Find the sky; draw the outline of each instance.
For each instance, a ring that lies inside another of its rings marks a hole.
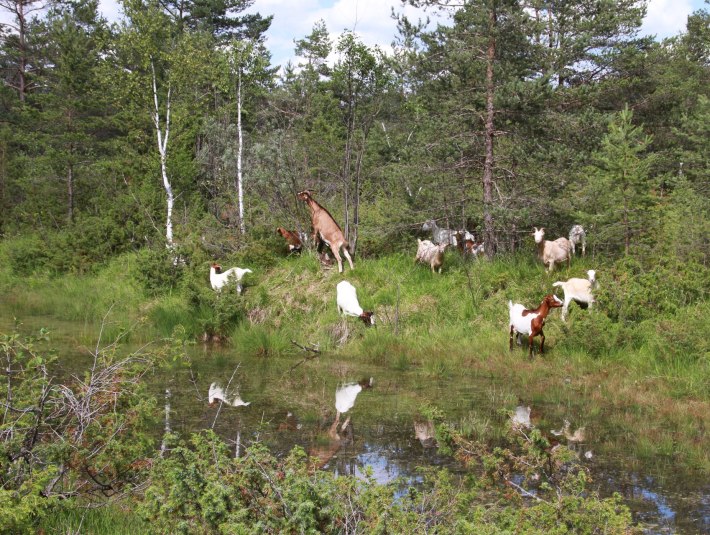
[[[266,46],[272,52],[272,65],[284,65],[289,59],[294,60],[294,40],[301,39],[310,34],[315,21],[324,20],[333,40],[345,30],[354,30],[365,45],[372,47],[378,45],[387,52],[396,34],[396,21],[391,18],[392,7],[399,13],[405,12],[411,19],[426,18],[425,12],[409,7],[402,7],[402,0],[256,0],[248,12],[258,12],[264,16],[274,15],[272,25],[267,34]],[[672,36],[684,31],[688,14],[701,8],[710,9],[704,0],[649,0],[647,14],[641,30],[641,35],[654,35],[659,39]],[[100,0],[100,10],[109,21],[117,21],[120,16],[120,8],[116,0]],[[8,20],[2,13],[0,21]]]
[[[266,46],[272,53],[272,64],[282,65],[294,56],[294,39],[301,39],[310,33],[315,22],[320,19],[324,20],[333,40],[345,30],[354,30],[359,36],[363,43],[371,47],[377,44],[385,50],[389,50],[392,41],[396,35],[396,22],[390,15],[393,7],[398,14],[404,12],[411,19],[426,18],[426,12],[409,7],[403,8],[401,0],[256,0],[250,11],[258,12],[265,16],[273,14],[274,18],[267,36]],[[641,35],[656,35],[658,39],[673,36],[684,31],[688,15],[701,8],[710,9],[704,0],[649,0],[647,12],[641,31]]]

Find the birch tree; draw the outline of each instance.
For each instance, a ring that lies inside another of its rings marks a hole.
[[[234,92],[237,125],[236,170],[234,180],[234,188],[237,194],[238,209],[240,232],[246,234],[246,217],[244,205],[244,172],[243,168],[244,156],[244,125],[243,121],[245,100],[249,94],[257,95],[272,82],[273,71],[269,67],[269,55],[259,42],[248,40],[239,41],[233,40],[227,49],[228,85]]]
[[[160,180],[166,197],[165,234],[166,245],[170,249],[174,248],[173,215],[175,193],[170,179],[169,160],[172,120],[175,92],[172,80],[172,72],[178,56],[180,35],[171,19],[154,4],[146,6],[139,0],[127,0],[124,4],[127,21],[124,26],[120,42],[124,56],[128,63],[123,67],[128,93],[135,99],[135,103],[148,114],[153,129],[160,169]]]

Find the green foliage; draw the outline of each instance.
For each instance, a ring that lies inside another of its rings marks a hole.
[[[0,354],[11,380],[3,397],[4,410],[0,428],[3,439],[0,443],[0,487],[7,500],[1,501],[0,513],[4,526],[26,531],[32,522],[38,521],[65,497],[72,497],[80,493],[129,491],[141,473],[133,464],[153,453],[155,445],[147,433],[152,423],[150,417],[154,412],[153,402],[140,379],[153,365],[154,355],[134,355],[121,359],[115,354],[115,346],[95,352],[93,366],[81,381],[75,379],[62,383],[55,380],[56,356],[38,354],[33,347],[39,339],[46,339],[48,333],[40,332],[39,338],[24,338],[16,334],[0,336]]]
[[[473,486],[441,470],[422,470],[422,483],[410,487],[395,500],[395,485],[378,485],[370,476],[363,479],[311,470],[306,454],[297,447],[283,460],[276,459],[261,444],[253,444],[241,458],[233,458],[223,442],[210,431],[192,435],[190,445],[172,440],[169,454],[155,463],[140,511],[155,533],[221,532],[225,533],[338,532],[347,525],[351,531],[415,533],[427,528],[443,532],[474,529],[478,533],[491,533],[513,526],[527,526],[526,532],[558,531],[561,526],[583,533],[592,533],[597,526],[606,525],[611,533],[631,532],[630,512],[621,504],[619,496],[603,500],[585,491],[588,479],[584,471],[570,470],[556,489],[553,500],[527,504],[521,498],[509,504],[502,501],[492,508],[489,494],[478,494]],[[520,453],[497,454],[500,461],[494,464],[499,472],[503,463],[514,460],[518,467],[533,461],[535,470],[543,470],[548,462],[561,468],[573,462],[574,457],[564,448],[551,459],[542,449],[549,446],[540,437],[522,441],[528,448]],[[456,435],[457,446],[462,447],[462,438]]]
[[[184,270],[182,265],[178,262],[175,262],[175,252],[170,250],[166,247],[159,247],[157,248],[144,248],[140,250],[136,256],[133,276],[150,295],[157,295],[175,289],[178,285],[180,281]]]

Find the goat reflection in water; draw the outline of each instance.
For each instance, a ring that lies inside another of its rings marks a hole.
[[[338,430],[341,414],[347,413],[354,406],[357,396],[362,390],[371,388],[373,383],[373,377],[363,380],[357,383],[351,383],[343,385],[337,388],[335,394],[335,399],[336,417],[334,421],[330,426],[325,437],[325,442],[314,446],[310,449],[309,454],[313,461],[314,466],[318,468],[323,468],[335,455],[340,449],[344,445],[353,441],[353,433],[349,415]]]
[[[244,402],[238,394],[229,397],[222,388],[218,384],[213,382],[210,386],[208,394],[208,401],[210,405],[214,405],[218,401],[235,407],[242,406],[247,406],[252,402]]]

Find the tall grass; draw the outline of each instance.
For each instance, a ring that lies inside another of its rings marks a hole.
[[[130,508],[123,508],[115,505],[96,508],[61,508],[53,514],[48,516],[42,523],[41,528],[44,532],[59,535],[81,534],[86,535],[135,535],[149,532],[149,526]]]

